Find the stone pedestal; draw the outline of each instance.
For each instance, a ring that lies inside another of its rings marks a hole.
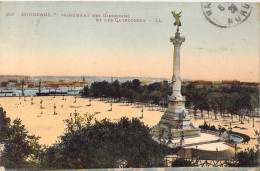
[[[182,140],[181,138],[180,142],[180,146],[183,147],[185,144],[185,140]]]

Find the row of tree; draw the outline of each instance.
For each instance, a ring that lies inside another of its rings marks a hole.
[[[130,102],[137,102],[150,103],[159,104],[161,100],[165,100],[167,99],[167,95],[170,94],[171,90],[167,81],[165,81],[162,83],[157,82],[152,84],[142,86],[140,80],[136,79],[132,80],[134,81],[128,81],[123,83],[119,83],[119,81],[117,80],[111,83],[107,82],[108,81],[99,82],[95,82],[91,84],[90,88],[86,85],[81,93],[83,97],[105,98],[112,98],[116,101],[121,101],[123,97],[125,99],[126,99]]]
[[[186,107],[194,109],[196,115],[196,111],[201,111],[201,115],[205,111],[214,111],[215,114],[219,112],[222,114],[228,113],[233,114],[240,114],[241,111],[250,113],[258,107],[259,101],[259,89],[255,87],[246,87],[238,86],[232,89],[224,88],[220,86],[219,88],[202,88],[190,83],[182,86],[182,95],[186,97]],[[111,98],[117,101],[121,101],[123,98],[130,102],[137,102],[153,104],[167,106],[167,98],[172,92],[172,86],[166,81],[161,82],[157,82],[147,85],[141,85],[140,80],[134,79],[133,81],[129,81],[121,83],[120,84],[117,80],[111,83],[106,81],[100,82],[96,82],[92,83],[90,87],[85,86],[81,94],[83,97],[104,98]]]

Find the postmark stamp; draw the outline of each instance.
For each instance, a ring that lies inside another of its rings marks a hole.
[[[250,15],[253,8],[250,3],[246,3],[224,2],[202,2],[201,5],[203,13],[207,20],[212,24],[218,27],[223,28],[228,28],[237,26],[247,20],[247,19]]]

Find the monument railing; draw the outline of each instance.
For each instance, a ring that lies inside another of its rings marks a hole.
[[[201,128],[201,132],[204,133],[208,133],[213,135],[217,135],[218,137],[219,133],[219,132],[205,129]]]
[[[190,161],[193,165],[195,167],[228,167],[230,166],[238,163],[238,161],[234,159],[219,159],[211,160],[213,159],[208,160],[196,158],[189,158],[173,157],[165,157],[165,166],[167,167],[171,167],[172,163],[173,162],[177,159],[182,159],[188,161]]]
[[[176,143],[172,143],[168,144],[171,148],[181,147],[181,146],[180,142],[174,142]]]
[[[166,139],[161,139],[161,141],[157,138],[153,137],[153,141],[154,140],[158,143],[170,146],[172,148],[181,147],[181,146],[180,142],[172,142],[170,143],[165,140]]]

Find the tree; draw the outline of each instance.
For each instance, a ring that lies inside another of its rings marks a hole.
[[[215,119],[217,119],[217,114],[219,110],[220,106],[219,108],[219,104],[218,102],[221,98],[221,93],[214,91],[210,93],[208,98],[211,107],[214,112],[215,116]]]
[[[252,148],[247,148],[246,150],[242,151],[239,152],[236,157],[237,157],[238,163],[233,165],[230,164],[231,167],[259,167],[260,163],[259,157],[260,155],[258,146],[256,151],[253,146],[253,148]]]
[[[33,167],[33,166],[38,164],[40,155],[41,155],[41,147],[38,142],[39,138],[33,135],[31,136],[26,133],[28,133],[25,128],[21,123],[21,119],[17,119],[13,121],[13,125],[9,125],[9,128],[7,137],[4,141],[4,150],[1,157],[1,165],[3,165],[7,168],[20,168]]]
[[[90,91],[92,93],[90,93],[92,97],[97,97],[95,98],[100,97],[102,97],[101,84],[101,82],[95,82],[91,84]]]
[[[112,91],[111,95],[112,95],[113,98],[117,98],[120,99],[121,97],[121,92],[120,85],[118,80],[115,80],[115,81],[111,83]]]
[[[82,168],[109,168],[118,167],[117,162],[122,159],[127,161],[127,167],[144,167],[163,166],[164,162],[164,157],[167,151],[167,146],[157,144],[151,137],[149,128],[146,126],[136,118],[130,119],[122,117],[119,122],[115,123],[105,119],[101,121],[94,120],[88,115],[86,116],[79,116],[72,120],[70,119],[66,120],[67,124],[67,132],[60,137],[60,142],[56,144],[47,150],[46,151],[44,163],[45,168],[75,168],[73,169]],[[90,122],[84,121],[89,118]],[[46,160],[50,158],[53,160]]]
[[[1,106],[0,109],[0,143],[2,143],[7,137],[9,129],[10,123],[10,118],[8,117],[6,117],[6,111],[4,111],[4,110]]]
[[[203,89],[199,88],[195,88],[190,92],[190,96],[189,97],[192,102],[193,106],[193,108],[196,116],[196,114],[198,109],[202,110],[204,109],[203,106],[205,97]]]
[[[137,89],[140,85],[141,83],[139,79],[135,79],[132,81],[133,87],[133,89],[136,90],[137,90]]]
[[[88,86],[89,85],[85,86],[81,92],[80,91],[81,96],[85,97],[89,97],[90,95],[90,91]]]
[[[259,97],[254,95],[255,94],[251,94],[249,100],[248,102],[247,100],[247,107],[250,112],[251,114],[253,110],[254,111],[258,106],[259,102]]]

